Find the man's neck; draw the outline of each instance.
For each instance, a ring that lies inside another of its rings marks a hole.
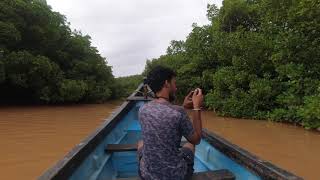
[[[164,92],[158,92],[160,93],[156,93],[156,97],[159,101],[163,101],[164,100],[170,102],[169,99],[169,94]]]

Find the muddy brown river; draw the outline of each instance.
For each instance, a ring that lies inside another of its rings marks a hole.
[[[105,104],[61,106],[35,106],[23,107],[19,106],[11,107],[0,107],[0,175],[1,179],[19,180],[22,179],[34,179],[51,166],[90,133],[122,103],[118,101]],[[234,143],[266,160],[295,173],[307,179],[319,179],[319,172],[318,172],[320,161],[320,133],[307,131],[300,127],[264,121],[247,120],[217,117],[213,112],[203,112],[203,123],[205,127]]]

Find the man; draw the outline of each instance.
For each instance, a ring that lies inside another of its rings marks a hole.
[[[200,143],[202,126],[200,108],[203,101],[203,97],[201,89],[197,88],[196,90],[189,93],[185,98],[183,106],[186,108],[193,108],[193,124],[189,119],[188,115],[182,106],[177,106],[170,103],[174,100],[176,89],[176,75],[171,69],[159,66],[157,66],[147,75],[147,83],[156,96],[156,99],[145,104],[139,111],[139,118],[142,129],[142,140],[138,144],[139,166],[139,174],[141,179],[146,180],[180,180],[191,179],[193,172],[193,165],[195,146]],[[183,136],[189,141],[180,149],[179,149],[182,136]]]

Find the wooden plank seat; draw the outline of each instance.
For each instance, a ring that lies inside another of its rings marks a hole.
[[[204,172],[194,173],[192,179],[190,180],[235,180],[235,177],[233,173],[228,170],[224,169],[220,169],[222,170],[208,171]],[[136,177],[133,177],[129,178],[119,178],[116,180],[140,180],[140,178]]]
[[[105,150],[107,153],[118,152],[133,151],[137,151],[137,144],[108,144],[105,149]],[[186,143],[188,142],[186,140],[181,142],[180,147],[181,147]]]
[[[194,174],[192,178],[192,180],[235,180],[235,177],[233,173],[226,169],[222,169],[220,170],[210,171],[195,173]]]
[[[108,144],[105,149],[106,152],[109,153],[118,152],[133,151],[137,151],[137,144]]]

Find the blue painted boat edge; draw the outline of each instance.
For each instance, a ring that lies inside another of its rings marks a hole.
[[[244,166],[238,163],[221,152],[213,146],[210,144],[204,139],[202,139],[200,144],[196,146],[196,152],[195,154],[197,159],[203,163],[210,170],[217,170],[226,169],[233,173],[237,180],[238,179],[262,180],[261,179],[258,175],[257,175],[248,169]]]
[[[221,137],[213,132],[209,132],[207,129],[203,129],[202,134],[202,138],[207,141],[210,145],[214,147],[234,161],[245,167],[252,172],[264,179],[268,179],[291,180],[301,180],[304,178],[297,176],[292,173],[280,168],[273,164],[267,161],[263,160],[249,152],[234,144]]]
[[[70,151],[60,160],[53,166],[44,172],[37,180],[49,180],[47,179],[53,180],[68,179],[77,168],[84,160],[95,148],[103,139],[104,134],[106,134],[112,130],[112,129],[118,122],[121,118],[134,103],[130,101],[126,101],[108,118],[106,119],[104,123],[77,145]]]
[[[103,136],[111,131],[121,119],[130,109],[136,102],[133,100],[127,100],[108,117],[103,124],[98,127],[95,131],[88,136],[70,151],[60,160],[51,167],[45,171],[42,175],[38,177],[38,180],[58,180],[65,179],[69,178],[72,174],[92,151],[96,148],[103,139]],[[127,99],[134,97],[139,93],[143,86],[142,82],[138,87]]]

